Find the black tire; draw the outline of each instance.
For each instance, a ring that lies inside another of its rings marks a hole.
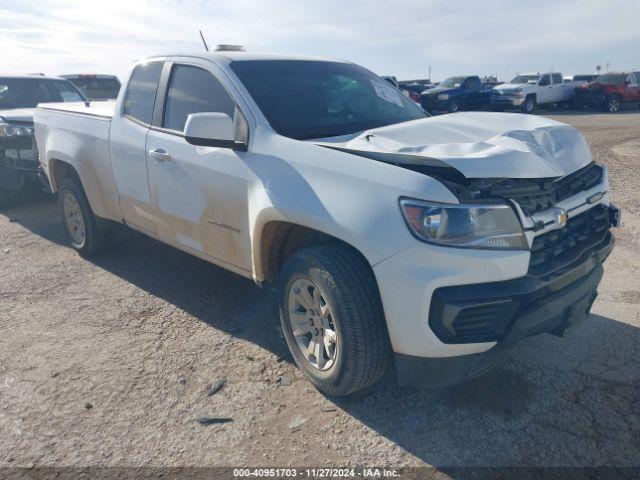
[[[369,264],[356,252],[348,246],[336,243],[316,246],[298,251],[287,260],[281,271],[279,288],[281,325],[288,346],[298,367],[317,388],[328,395],[343,396],[352,394],[377,382],[385,372],[391,357],[391,348],[376,280]],[[335,360],[328,370],[322,371],[312,365],[303,354],[293,333],[289,312],[289,299],[295,280],[308,280],[319,287],[331,311],[337,338]]]
[[[615,95],[606,97],[603,103],[603,110],[608,113],[616,113],[620,111],[621,107],[621,102],[619,97]]]
[[[536,100],[534,96],[532,95],[528,95],[525,99],[521,107],[522,113],[531,114],[535,111],[536,105]]]
[[[97,220],[92,211],[83,189],[78,180],[71,177],[65,179],[61,185],[58,194],[60,212],[62,224],[69,237],[72,246],[82,257],[90,257],[98,254],[104,251],[111,243],[113,233],[113,229],[103,229],[99,228]],[[81,217],[84,223],[84,239],[81,241],[76,240],[70,229],[69,224],[66,220],[65,202],[66,196],[70,196],[78,203],[81,213]]]
[[[448,107],[447,109],[449,113],[457,113],[459,110],[459,106],[456,100],[451,100],[448,105]]]

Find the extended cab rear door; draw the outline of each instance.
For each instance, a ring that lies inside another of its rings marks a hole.
[[[552,92],[550,102],[556,103],[564,100],[564,96],[565,88],[564,81],[561,73],[551,73],[552,88]]]
[[[554,87],[551,80],[551,75],[547,74],[543,74],[538,83],[537,96],[537,104],[544,104],[553,102],[553,91]]]
[[[252,175],[248,165],[252,153],[238,151],[231,148],[196,146],[188,143],[183,135],[188,114],[207,112],[222,112],[234,118],[237,104],[224,82],[224,75],[214,64],[205,60],[184,58],[180,59],[167,59],[156,106],[156,114],[147,141],[148,167],[155,210],[157,233],[166,242],[203,257],[239,273],[248,275],[251,267],[248,209],[248,183]]]
[[[146,140],[152,120],[157,91],[164,63],[163,61],[150,61],[135,66],[130,77],[123,99],[120,110],[115,112],[111,123],[110,134],[110,145],[112,166],[118,191],[121,211],[126,223],[148,232],[155,233],[154,205],[152,203],[147,172]]]

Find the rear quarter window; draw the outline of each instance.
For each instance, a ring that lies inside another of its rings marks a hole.
[[[157,89],[163,66],[163,62],[152,62],[150,63],[140,64],[134,68],[127,89],[124,101],[124,107],[123,114],[146,124],[151,124]]]

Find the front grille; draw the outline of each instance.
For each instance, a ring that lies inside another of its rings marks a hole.
[[[570,263],[574,262],[587,251],[594,248],[606,240],[609,234],[609,212],[607,207],[603,205],[598,205],[570,219],[564,228],[546,233],[535,238],[531,248],[531,258],[529,268],[529,274],[538,277],[557,270]]]
[[[593,162],[585,167],[571,174],[556,180],[550,179],[537,180],[529,179],[510,179],[499,182],[482,191],[482,198],[502,198],[515,200],[527,215],[532,215],[555,206],[559,202],[574,195],[591,188],[601,183],[603,175],[602,167]]]
[[[525,212],[530,215],[537,212],[543,211],[552,207],[558,202],[598,185],[602,181],[603,169],[598,165],[592,162],[590,165],[556,181],[544,184],[544,189],[537,194],[523,196],[514,198]]]

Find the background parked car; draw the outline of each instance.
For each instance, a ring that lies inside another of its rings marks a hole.
[[[394,86],[398,88],[400,87],[399,83],[396,77],[394,76],[384,76],[380,77],[382,78]]]
[[[571,82],[578,83],[582,83],[582,84],[591,82],[598,76],[595,74],[577,74],[569,77],[565,77],[565,83],[569,83]]]
[[[113,75],[81,74],[61,75],[61,77],[70,81],[84,93],[88,100],[105,100],[116,99],[120,89],[121,84],[117,77]]]
[[[5,203],[28,182],[37,180],[39,169],[39,165],[35,143],[33,124],[33,110],[39,103],[54,102],[85,101],[84,95],[71,83],[65,79],[38,76],[22,76],[0,77],[0,205]]]
[[[421,98],[420,102],[423,108],[431,113],[437,113],[446,112],[453,113],[462,110],[488,110],[491,104],[492,88],[483,85],[478,76],[458,76],[448,78],[442,82],[435,88],[425,91],[421,94]]]
[[[564,83],[563,74],[556,72],[532,73],[518,75],[509,82],[495,87],[493,101],[495,109],[519,108],[523,113],[532,113],[538,105],[544,105],[568,103],[573,98],[576,85]]]
[[[412,100],[417,103],[419,103],[420,94],[412,90],[408,89],[399,82],[395,76],[382,76],[382,78],[401,91],[404,95]]]
[[[404,81],[399,81],[400,87],[401,88],[420,94],[424,91],[430,89],[435,88],[436,84],[431,82],[428,80],[406,80]]]
[[[617,112],[624,106],[638,106],[640,103],[640,72],[612,72],[597,76],[594,81],[583,85],[577,90],[574,102],[577,108],[591,107],[613,113]]]

